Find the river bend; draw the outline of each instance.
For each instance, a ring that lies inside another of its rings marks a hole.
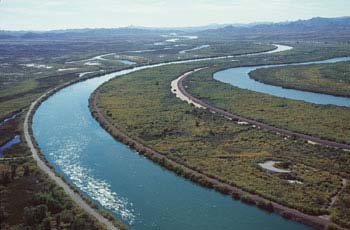
[[[276,230],[285,229],[302,230],[310,228],[295,222],[289,221],[277,215],[265,212],[255,207],[243,204],[219,193],[196,185],[162,168],[136,153],[123,144],[115,140],[103,129],[99,125],[91,115],[88,106],[88,99],[91,93],[101,84],[114,77],[139,70],[169,64],[169,63],[139,67],[101,76],[66,87],[54,94],[41,104],[34,115],[32,128],[36,140],[46,158],[55,170],[75,186],[85,195],[126,223],[133,229],[238,229],[253,230],[257,229]],[[182,63],[194,61],[194,60],[172,62],[175,63]],[[281,51],[277,48],[275,52]]]
[[[308,62],[292,64],[273,65],[269,65],[248,67],[244,67],[232,68],[221,71],[214,74],[214,79],[226,83],[230,84],[239,88],[246,89],[275,96],[291,99],[297,100],[301,100],[307,102],[326,105],[329,104],[333,105],[350,107],[350,98],[348,97],[335,96],[326,94],[290,89],[283,88],[283,87],[266,84],[255,80],[249,77],[249,73],[259,68],[264,68],[285,66],[298,65],[315,64],[328,63],[332,63],[344,61],[350,61],[350,57],[342,57],[340,58],[334,58],[321,61]]]

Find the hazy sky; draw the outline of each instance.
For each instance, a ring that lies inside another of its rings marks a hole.
[[[19,30],[23,29],[40,30],[72,28],[118,27],[131,25],[140,26],[172,27],[179,26],[193,26],[210,24],[215,23],[244,23],[262,21],[272,21],[274,22],[301,19],[305,19],[317,16],[327,17],[350,16],[350,0],[0,0],[0,30]]]

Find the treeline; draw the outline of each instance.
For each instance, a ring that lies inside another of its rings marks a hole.
[[[1,164],[0,171],[1,201],[0,215],[1,227],[5,229],[9,227],[27,230],[71,229],[77,230],[84,229],[95,230],[106,229],[93,218],[80,210],[66,195],[63,190],[55,185],[37,169],[33,162],[26,162],[23,160],[21,161],[8,163],[4,162]],[[18,190],[13,191],[14,187]],[[21,206],[21,210],[17,209]]]

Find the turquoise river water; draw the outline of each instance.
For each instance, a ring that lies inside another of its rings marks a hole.
[[[77,83],[61,90],[50,97],[40,105],[33,118],[33,134],[43,153],[58,173],[62,175],[82,192],[86,196],[102,207],[108,210],[125,223],[132,229],[184,229],[195,229],[280,230],[302,230],[310,228],[295,222],[289,221],[275,214],[270,214],[252,206],[247,205],[216,192],[196,185],[158,166],[112,138],[92,117],[88,108],[88,98],[95,89],[104,82],[118,75],[159,65],[143,67],[137,67]]]
[[[275,86],[256,81],[248,76],[249,72],[256,70],[254,69],[263,68],[296,65],[310,64],[331,63],[339,62],[344,61],[350,61],[350,57],[342,57],[340,58],[336,58],[319,61],[301,63],[285,65],[268,65],[262,66],[244,67],[227,69],[214,74],[214,79],[226,83],[230,84],[237,87],[271,95],[281,97],[298,100],[302,100],[308,102],[318,104],[331,104],[333,105],[350,107],[350,98],[318,93],[283,88],[279,86]]]

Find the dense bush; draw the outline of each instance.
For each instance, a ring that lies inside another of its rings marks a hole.
[[[350,122],[348,122],[348,115],[350,112],[350,108],[330,105],[319,105],[295,100],[291,100],[251,91],[234,87],[228,84],[224,84],[213,79],[213,73],[224,68],[235,67],[231,64],[209,69],[194,74],[183,82],[187,87],[187,91],[192,95],[203,100],[208,103],[232,113],[236,114],[278,127],[316,136],[331,140],[335,140],[339,142],[349,142],[350,130]]]
[[[250,73],[250,76],[254,79],[269,84],[281,86],[285,88],[290,88],[335,95],[340,96],[350,97],[350,62],[338,62],[340,63],[324,64],[319,64],[296,66],[270,68],[258,69]]]
[[[100,109],[106,114],[106,110],[110,110],[109,120],[117,127],[139,143],[149,146],[166,157],[187,167],[202,173],[212,178],[216,178],[228,184],[240,187],[249,192],[290,207],[295,208],[307,213],[321,215],[329,213],[328,207],[330,199],[341,187],[339,173],[346,175],[350,174],[348,154],[342,151],[307,144],[296,139],[290,138],[285,139],[279,135],[247,126],[240,126],[208,111],[195,108],[174,97],[169,88],[171,81],[185,72],[204,64],[202,63],[175,65],[136,72],[123,77],[115,79],[102,86],[97,102]],[[208,187],[212,187],[222,192],[227,193],[225,186],[219,186],[207,182],[207,180],[172,165],[165,159],[156,158],[152,155],[140,150],[134,142],[133,146],[145,155],[167,168],[188,179]],[[283,162],[289,162],[288,166],[293,172],[292,177],[285,178],[262,171],[257,165],[257,161],[263,161],[267,159],[277,159]],[[268,211],[274,210],[269,203],[255,203]],[[294,184],[287,182],[291,178],[302,181],[302,184]],[[131,144],[127,138],[115,135],[125,143]],[[231,197],[240,198],[238,194],[233,193]],[[243,200],[250,202],[250,197],[244,197]],[[250,98],[248,92],[245,97]],[[207,91],[212,92],[213,88]]]

